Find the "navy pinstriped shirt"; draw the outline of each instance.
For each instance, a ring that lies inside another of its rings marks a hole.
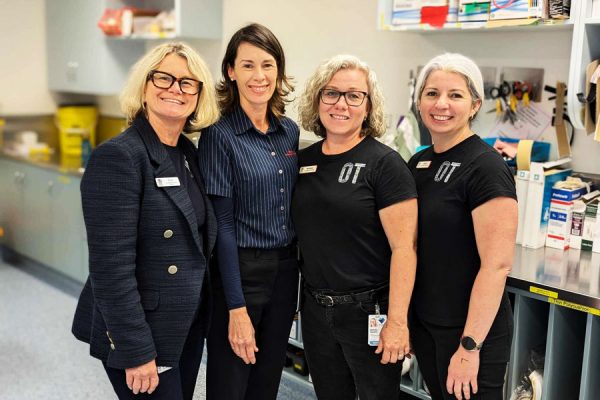
[[[244,248],[261,248],[266,249],[283,247],[291,243],[295,236],[290,216],[290,209],[292,193],[297,177],[297,154],[299,138],[299,127],[288,117],[277,118],[269,114],[269,128],[266,134],[259,132],[241,108],[237,106],[231,113],[226,114],[215,124],[203,131],[199,143],[199,162],[208,194],[232,198],[234,205],[234,214],[237,242],[238,246]]]

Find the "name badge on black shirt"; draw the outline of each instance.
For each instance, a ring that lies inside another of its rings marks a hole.
[[[300,168],[299,172],[300,174],[313,173],[317,171],[317,165],[313,165],[309,166],[304,166]]]

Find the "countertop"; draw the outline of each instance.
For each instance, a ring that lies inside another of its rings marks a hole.
[[[600,253],[573,249],[565,251],[546,247],[535,249],[524,248],[517,245],[515,251],[515,261],[507,282],[507,287],[523,290],[543,297],[547,297],[549,302],[591,313],[595,315],[600,315]]]
[[[22,157],[7,153],[4,149],[0,149],[0,157],[46,169],[55,171],[60,174],[64,174],[81,178],[84,170],[81,167],[81,156],[66,156],[56,153],[44,156],[28,157]]]

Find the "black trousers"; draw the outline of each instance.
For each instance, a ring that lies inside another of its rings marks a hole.
[[[256,354],[256,364],[248,365],[232,351],[228,338],[229,314],[219,276],[213,280],[213,308],[211,326],[207,340],[207,400],[265,400],[276,399],[285,359],[285,354],[292,322],[296,307],[298,278],[298,265],[295,248],[277,250],[239,249],[239,259],[243,290],[247,309],[255,330],[255,337],[259,350]]]
[[[446,400],[455,399],[455,395],[450,395],[446,389],[446,383],[449,363],[452,356],[458,348],[464,326],[452,327],[435,325],[420,319],[412,314],[410,328],[412,342],[420,369],[433,400]],[[513,331],[513,313],[508,301],[505,297],[480,352],[480,365],[477,379],[478,385],[478,393],[470,396],[472,400],[502,400],[504,383],[507,364],[509,360]]]
[[[376,347],[368,345],[368,314],[375,314],[377,303],[382,313],[387,313],[388,305],[388,295],[387,290],[378,297],[359,302],[329,306],[318,305],[314,297],[305,289],[304,303],[302,309],[302,335],[308,363],[316,394],[319,400],[355,400],[357,395],[362,400],[396,400],[400,397],[401,363],[380,364],[381,354],[375,354]]]
[[[178,366],[159,374],[159,384],[154,392],[150,395],[146,393],[140,393],[136,395],[127,387],[126,380],[126,375],[124,370],[111,368],[104,363],[103,364],[109,379],[117,395],[120,400],[136,399],[167,400],[192,400],[203,352],[205,333],[206,335],[205,319],[202,315],[198,315],[190,329]]]

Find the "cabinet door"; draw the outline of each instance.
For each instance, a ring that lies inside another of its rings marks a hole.
[[[105,1],[57,0],[46,0],[46,22],[48,69],[48,83],[51,90],[79,93],[102,94],[114,94],[119,93],[123,86],[130,67],[145,51],[144,43],[124,40],[108,40],[97,25],[103,13],[105,6]]]
[[[84,264],[84,253],[87,253],[87,242],[84,242],[84,226],[80,196],[79,185],[82,179],[71,176],[55,174],[49,182],[49,195],[52,217],[50,230],[52,238],[52,260],[51,265],[63,273],[83,283],[88,273],[87,263]]]
[[[15,228],[18,224],[20,220],[20,199],[22,196],[22,191],[20,183],[20,173],[17,168],[18,164],[12,161],[0,158],[0,226],[4,227],[5,235],[2,243],[10,248],[14,248],[14,236]]]
[[[16,183],[17,189],[17,196],[14,210],[15,214],[11,226],[13,241],[12,246],[15,251],[45,265],[50,265],[52,248],[50,232],[51,218],[50,206],[47,194],[47,181],[52,176],[52,172],[19,162],[16,168],[19,178]]]

